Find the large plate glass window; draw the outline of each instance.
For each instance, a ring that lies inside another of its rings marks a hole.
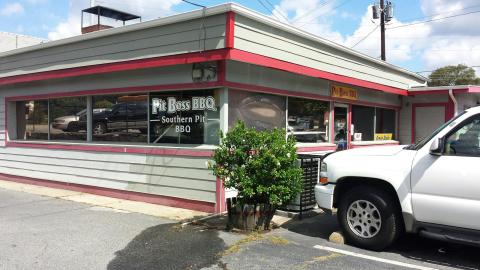
[[[33,101],[20,101],[16,103],[17,123],[17,138],[27,140],[48,140],[49,125],[48,122],[48,100],[37,100]]]
[[[375,107],[370,107],[353,105],[352,108],[353,141],[374,141],[375,119]]]
[[[140,94],[131,94],[115,95],[93,96],[93,112],[92,133],[93,141],[125,142],[140,143],[147,143],[148,124],[148,94],[144,93]]]
[[[375,140],[395,140],[396,124],[396,111],[392,109],[376,108],[376,125],[375,129],[376,133],[375,136]]]
[[[150,93],[150,144],[166,143],[173,144],[218,144],[219,140],[218,132],[220,127],[220,121],[219,94],[218,90],[193,90],[191,91],[161,92],[154,92]]]
[[[329,136],[328,132],[329,122],[329,103],[330,102],[289,97],[288,100],[288,124],[287,129],[289,134],[293,134],[298,142],[310,142],[315,143],[328,142]]]
[[[86,99],[85,97],[71,97],[65,98],[51,99],[49,103],[50,109],[49,108],[50,126],[50,140],[76,140],[85,141],[87,137],[86,134]]]
[[[252,92],[233,90],[229,90],[228,98],[229,100],[229,127],[231,128],[240,120],[244,122],[249,127],[254,127],[260,130],[278,128],[285,128],[286,124],[286,98],[281,96],[272,95]]]

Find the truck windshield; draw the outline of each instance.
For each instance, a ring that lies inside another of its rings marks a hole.
[[[429,141],[435,136],[442,130],[453,122],[465,113],[467,112],[465,111],[462,112],[450,120],[445,123],[437,129],[429,136],[425,137],[418,142],[418,143],[408,146],[406,149],[413,150],[418,150],[421,148]]]

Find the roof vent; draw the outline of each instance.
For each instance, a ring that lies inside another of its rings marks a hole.
[[[81,15],[81,30],[82,34],[93,32],[106,29],[114,28],[114,26],[108,25],[104,23],[106,22],[101,23],[101,17],[107,18],[107,21],[110,22],[121,21],[124,26],[126,21],[139,19],[141,23],[141,17],[136,15],[116,10],[107,7],[101,6],[95,6],[82,10]],[[90,25],[84,26],[84,13],[88,13],[96,16],[96,23],[92,22],[91,21]]]

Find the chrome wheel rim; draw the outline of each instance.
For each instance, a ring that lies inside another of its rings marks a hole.
[[[94,127],[93,130],[93,134],[98,135],[100,135],[104,133],[104,129],[102,124],[101,123],[97,123]]]
[[[381,217],[380,212],[376,206],[370,202],[365,200],[358,200],[351,203],[347,211],[347,222],[351,230],[358,236],[362,238],[371,238],[378,234],[381,228]]]

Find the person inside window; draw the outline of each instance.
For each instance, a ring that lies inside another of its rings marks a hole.
[[[337,150],[343,150],[347,148],[346,133],[344,129],[340,129],[336,135],[334,139],[336,144],[337,144]]]

